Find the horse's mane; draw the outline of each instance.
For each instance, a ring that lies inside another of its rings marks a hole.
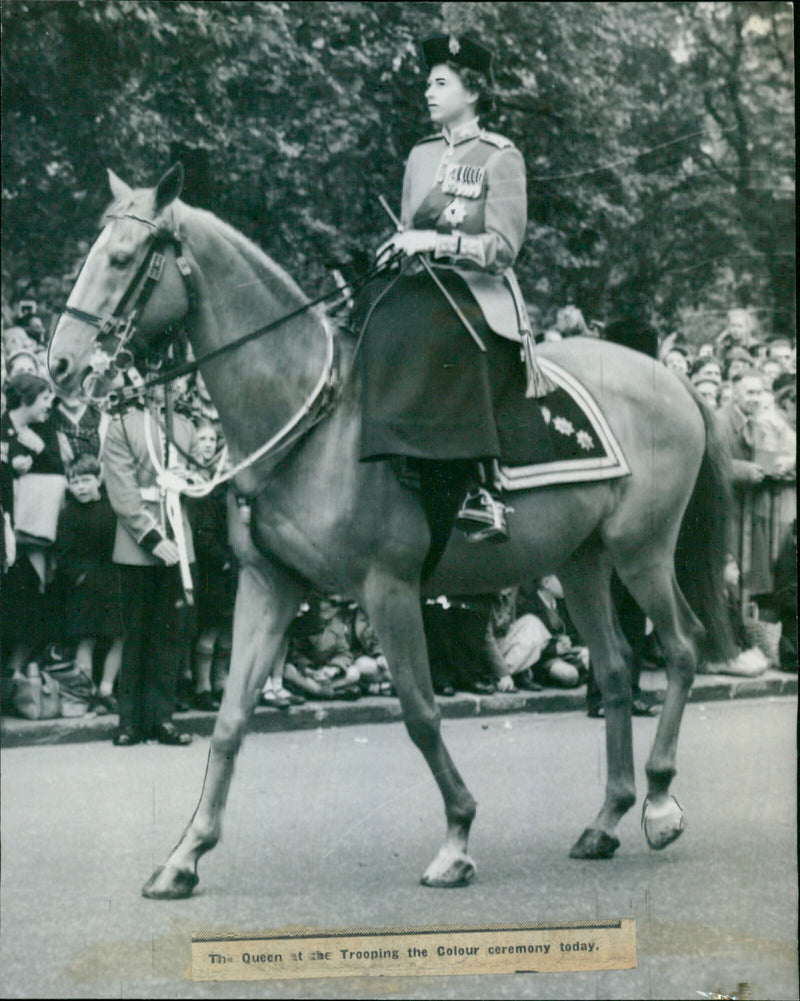
[[[247,260],[249,265],[279,301],[283,299],[304,302],[308,302],[308,297],[289,274],[252,240],[208,210],[190,206],[178,199],[171,206],[173,217],[176,223],[198,224],[202,228],[210,229],[216,236],[224,239],[238,253]]]

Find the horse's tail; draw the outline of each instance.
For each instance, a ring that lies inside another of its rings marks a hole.
[[[704,419],[706,446],[692,495],[681,525],[676,550],[675,563],[678,582],[687,600],[705,628],[705,635],[702,652],[705,658],[712,661],[729,660],[735,653],[724,586],[724,571],[728,545],[728,531],[732,513],[731,464],[730,450],[718,427],[713,412],[692,392]]]

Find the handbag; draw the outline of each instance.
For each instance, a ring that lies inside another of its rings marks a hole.
[[[14,480],[14,527],[19,541],[34,542],[41,544],[52,544],[56,538],[59,515],[63,503],[66,487],[66,477],[60,474],[28,473]]]
[[[61,703],[58,683],[45,672],[41,672],[33,676],[28,676],[18,671],[13,674],[11,696],[12,706],[19,716],[31,720],[51,719],[61,715]]]
[[[761,650],[770,662],[771,667],[780,663],[780,641],[782,633],[782,622],[769,622],[761,619],[758,605],[754,602],[750,602],[745,607],[743,614],[743,623],[745,634],[749,643]]]

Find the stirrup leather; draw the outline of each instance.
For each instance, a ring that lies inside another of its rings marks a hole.
[[[466,534],[467,541],[472,542],[490,541],[501,542],[509,538],[506,520],[506,511],[510,510],[484,486],[479,486],[470,491],[463,502],[456,518],[456,526]]]

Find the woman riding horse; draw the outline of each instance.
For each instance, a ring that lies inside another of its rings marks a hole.
[[[492,108],[491,52],[471,38],[437,35],[422,43],[423,60],[429,71],[425,95],[431,118],[442,130],[421,140],[412,150],[404,174],[400,230],[379,248],[378,261],[409,257],[391,283],[378,279],[368,291],[362,308],[369,309],[363,352],[364,389],[361,458],[367,460],[399,455],[412,458],[422,474],[423,494],[429,477],[456,489],[456,502],[475,475],[475,460],[483,460],[479,480],[463,502],[456,521],[471,542],[507,539],[505,509],[486,472],[501,453],[492,408],[487,342],[496,334],[519,341],[522,306],[511,293],[517,287],[511,270],[525,235],[527,212],[525,169],[522,156],[509,140],[481,129],[478,115]]]

